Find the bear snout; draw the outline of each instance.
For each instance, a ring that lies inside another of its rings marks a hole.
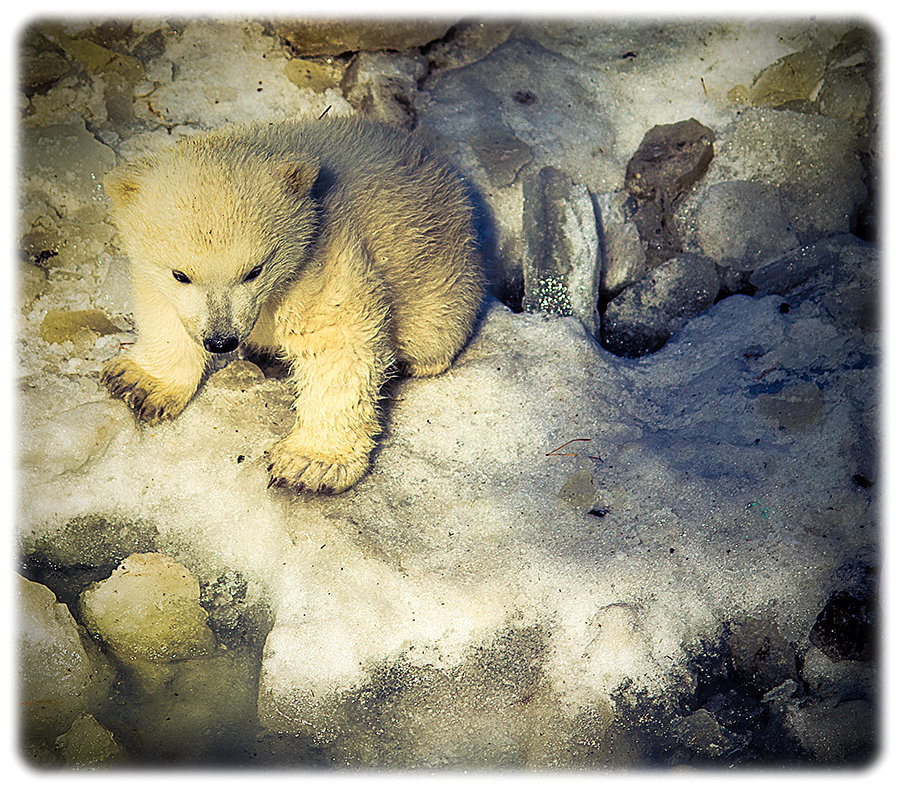
[[[204,348],[209,352],[218,354],[227,353],[235,350],[239,346],[239,341],[237,337],[233,335],[219,335],[218,334],[204,338],[203,343]]]

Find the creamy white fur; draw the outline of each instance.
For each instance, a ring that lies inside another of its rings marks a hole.
[[[459,179],[410,137],[386,127],[348,118],[230,128],[188,139],[160,155],[117,168],[104,179],[120,236],[132,263],[135,318],[140,336],[130,353],[110,361],[101,378],[113,395],[124,399],[149,423],[178,415],[201,383],[212,350],[241,343],[281,355],[290,363],[296,394],[297,425],[271,452],[271,483],[301,490],[340,492],[364,476],[379,429],[376,399],[394,364],[411,376],[435,375],[447,369],[471,332],[482,294],[482,275],[474,245],[469,208]]]

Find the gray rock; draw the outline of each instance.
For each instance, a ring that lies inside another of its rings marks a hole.
[[[817,96],[817,107],[822,114],[851,122],[855,128],[865,129],[872,96],[872,90],[863,64],[830,70],[826,73],[822,87]]]
[[[838,764],[867,759],[873,756],[877,742],[877,712],[872,699],[860,699],[840,701],[832,699],[812,699],[802,703],[792,700],[785,712],[785,724],[789,732],[796,737],[809,756],[820,763],[833,763]]]
[[[681,743],[697,753],[714,757],[720,755],[730,747],[731,741],[725,733],[714,715],[707,710],[701,708],[678,721],[674,728],[676,736]]]
[[[678,223],[688,249],[697,249],[721,265],[739,274],[753,269],[799,246],[800,240],[791,225],[792,219],[783,204],[781,190],[761,183],[745,181],[728,181],[715,184],[697,193],[694,199],[689,200],[678,210]]]
[[[695,254],[685,254],[672,259],[655,269],[642,280],[626,288],[608,304],[602,319],[601,341],[606,348],[620,355],[638,356],[658,350],[674,332],[681,328],[692,318],[712,305],[719,291],[719,280],[714,260]]]
[[[612,193],[601,193],[596,199],[602,227],[601,245],[603,261],[599,286],[600,297],[608,299],[620,292],[623,288],[640,280],[648,273],[649,269],[637,225],[627,216],[626,205],[629,197],[623,189]]]
[[[852,217],[868,196],[858,152],[856,132],[849,121],[822,116],[763,108],[752,108],[744,111],[730,126],[719,133],[715,157],[696,195],[722,181],[750,181],[777,188],[790,226],[801,244],[807,244],[819,238],[849,231]]]
[[[527,253],[524,269],[524,310],[531,312],[541,312],[554,315],[573,315],[579,318],[589,332],[595,336],[599,328],[597,301],[599,274],[599,244],[594,204],[586,188],[573,182],[564,172],[546,166],[525,181],[524,189],[523,228]]]
[[[504,128],[497,125],[483,129],[476,130],[466,141],[473,151],[478,162],[486,173],[491,184],[498,189],[512,185],[524,167],[533,160],[533,152],[530,146]]]
[[[422,57],[404,57],[383,53],[362,52],[356,55],[342,78],[341,88],[347,101],[363,115],[410,130],[415,127],[416,121],[414,102],[418,82],[425,74],[425,63]]]
[[[802,679],[808,684],[811,693],[821,697],[828,696],[843,700],[867,698],[874,699],[877,691],[877,681],[875,665],[870,661],[843,660],[835,661],[815,646],[811,646],[804,655],[801,672]]]
[[[535,151],[535,162],[539,167],[550,165],[578,174],[579,180],[590,188],[603,188],[604,181],[621,180],[619,165],[613,158],[615,132],[605,107],[595,99],[596,84],[605,82],[600,72],[554,53],[529,39],[514,37],[500,44],[482,59],[461,68],[434,73],[424,81],[417,108],[421,122],[448,138],[463,144],[479,129],[502,127]]]
[[[45,92],[58,80],[69,72],[73,68],[60,49],[33,28],[26,31],[22,41],[22,55],[20,73],[21,84],[26,96]]]
[[[845,258],[851,256],[866,257],[871,254],[872,246],[855,236],[848,234],[840,235],[820,240],[812,244],[796,248],[755,268],[749,275],[749,282],[761,294],[779,293],[784,294],[811,279],[818,276],[826,276],[833,279],[837,268]],[[872,269],[871,265],[864,268]]]
[[[787,680],[794,680],[796,675],[796,661],[795,650],[779,629],[773,619],[753,617],[749,617],[732,625],[728,643],[738,676],[760,691],[767,691],[780,686]]]
[[[277,35],[285,39],[291,48],[299,54],[308,55],[338,55],[346,52],[391,50],[404,51],[443,37],[453,22],[449,20],[423,19],[418,20],[374,19],[345,19],[280,20],[275,26]]]

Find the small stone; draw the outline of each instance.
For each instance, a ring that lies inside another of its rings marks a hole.
[[[601,297],[610,298],[620,292],[623,288],[640,280],[650,271],[637,225],[626,216],[627,193],[623,190],[612,193],[604,193],[596,197],[601,218],[602,232],[601,246],[603,262],[599,287]]]
[[[660,202],[647,201],[641,203],[633,216],[633,222],[638,232],[647,267],[652,269],[683,252],[683,245],[675,222],[669,208]]]
[[[20,76],[23,89],[27,96],[46,92],[62,77],[70,71],[71,65],[57,48],[37,33],[27,36],[21,63]]]
[[[749,88],[745,85],[741,84],[737,84],[727,91],[727,97],[730,102],[737,104],[745,104],[749,102],[750,96]]]
[[[796,704],[786,709],[785,724],[790,733],[797,738],[805,751],[820,764],[842,764],[864,760],[872,756],[877,742],[878,714],[871,699],[854,699],[842,701],[831,699],[814,700],[801,705]]]
[[[778,107],[794,100],[809,100],[822,77],[825,67],[825,55],[811,50],[803,50],[785,56],[763,70],[755,79],[750,87],[749,96],[750,102],[757,105],[766,105]]]
[[[832,594],[825,606],[819,614],[809,636],[811,642],[833,661],[843,661],[850,660],[865,661],[873,659],[875,638],[874,612],[870,602],[848,592],[837,592]]]
[[[780,191],[776,188],[762,183],[736,180],[711,185],[685,204],[679,211],[677,222],[683,238],[700,248],[703,254],[715,259],[719,264],[740,273],[750,271],[800,246],[800,240],[792,227],[790,215],[783,205]]]
[[[679,740],[692,751],[713,757],[721,755],[730,745],[730,741],[721,728],[714,715],[707,710],[701,708],[682,719],[675,726],[675,733]]]
[[[348,102],[360,112],[368,117],[411,130],[416,124],[414,101],[418,88],[418,81],[425,73],[424,59],[403,57],[386,53],[362,52],[356,55],[341,80],[341,88]]]
[[[480,164],[487,174],[492,185],[497,188],[503,188],[512,185],[524,167],[532,161],[533,155],[531,147],[501,126],[492,126],[478,130],[468,137],[467,141]]]
[[[817,96],[816,106],[822,114],[851,122],[858,128],[865,128],[871,97],[871,88],[863,66],[850,66],[831,70],[826,73],[823,84]]]
[[[732,624],[731,632],[728,641],[736,671],[739,677],[761,691],[767,691],[781,685],[785,680],[794,679],[796,672],[796,661],[795,650],[773,622],[748,616],[744,621]]]
[[[64,51],[84,67],[89,74],[114,74],[122,77],[133,85],[137,84],[145,78],[145,71],[142,63],[136,58],[113,51],[87,39],[73,38],[60,33],[56,42]]]
[[[843,699],[874,698],[877,693],[877,667],[873,661],[848,658],[834,660],[817,647],[812,644],[804,654],[801,672],[802,679],[808,686],[810,692],[820,697],[837,697]]]
[[[835,46],[827,53],[827,68],[839,67],[843,65],[848,65],[848,61],[858,62],[869,59],[872,46],[872,32],[866,28],[856,27],[846,32]]]
[[[288,43],[292,50],[301,55],[337,55],[347,52],[391,50],[403,51],[426,44],[443,37],[452,23],[445,21],[431,21],[426,19],[411,21],[366,19],[340,20],[280,21],[275,24],[275,33]]]
[[[821,273],[832,274],[839,259],[838,239],[856,239],[845,235],[823,240],[810,245],[799,247],[755,269],[749,276],[749,282],[756,288],[759,295],[772,294],[783,294]]]

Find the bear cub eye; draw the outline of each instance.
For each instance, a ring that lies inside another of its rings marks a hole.
[[[191,279],[186,275],[182,272],[178,270],[173,270],[172,274],[175,280],[181,283],[186,284],[191,284]]]
[[[258,277],[261,272],[263,268],[263,264],[260,264],[249,271],[243,280],[244,283],[248,283],[254,280]]]

